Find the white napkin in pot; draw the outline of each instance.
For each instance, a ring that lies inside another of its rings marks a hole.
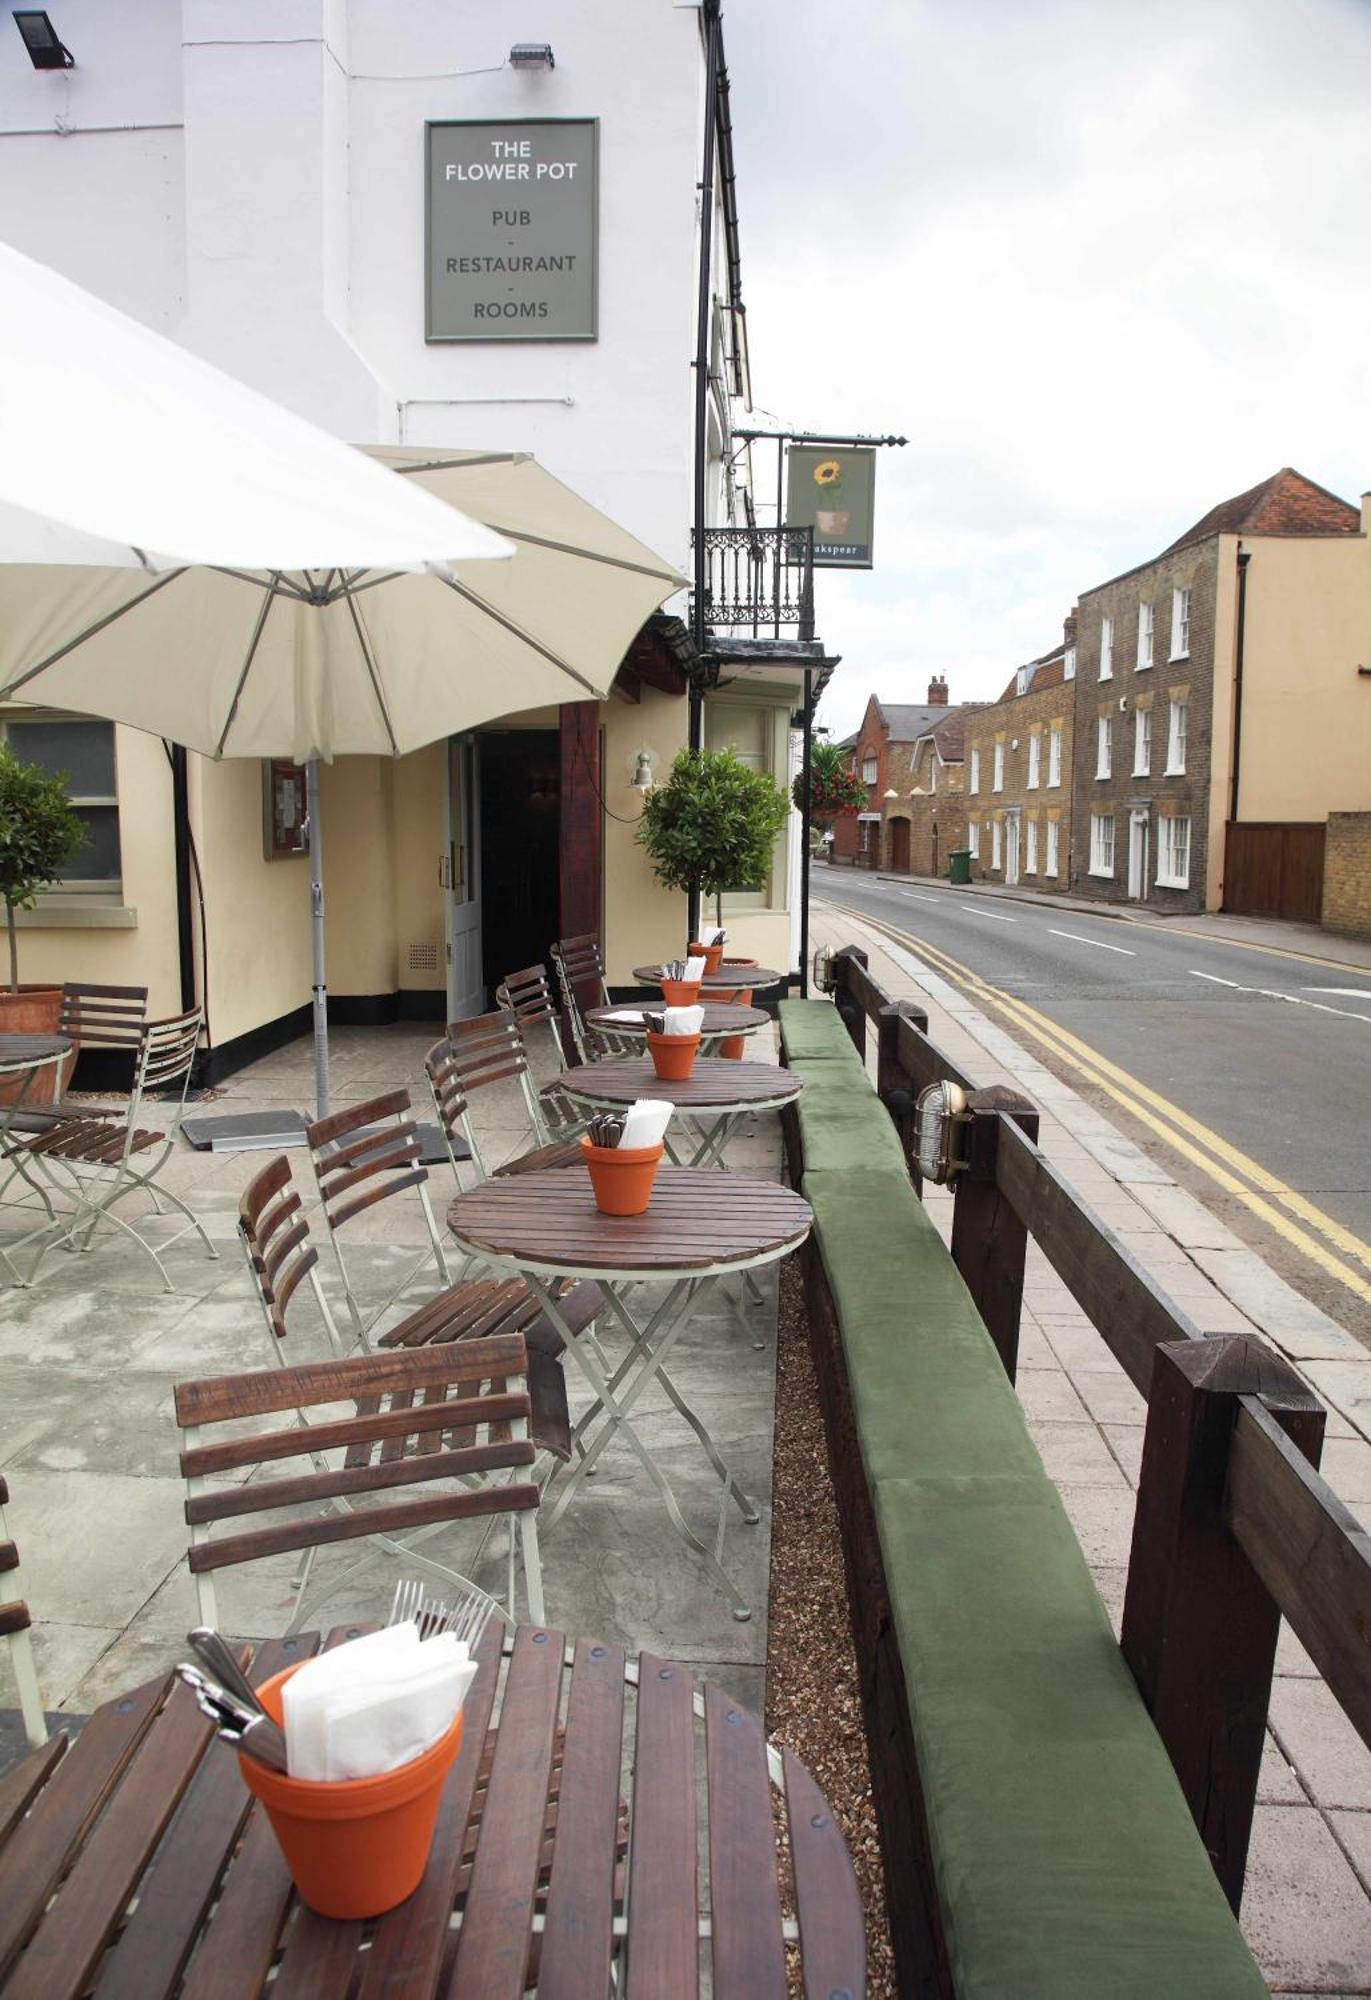
[[[678,1007],[668,1007],[664,1009],[664,1032],[669,1035],[694,1035],[701,1031],[703,1019],[703,1008],[698,1005]]]
[[[626,1112],[624,1129],[618,1144],[623,1150],[655,1146],[663,1137],[674,1108],[672,1104],[663,1100],[637,1099]]]
[[[689,956],[686,961],[685,970],[683,977],[684,983],[693,983],[698,985],[706,971],[707,959],[703,956]]]
[[[284,1685],[282,1698],[289,1775],[304,1779],[330,1781],[379,1775],[413,1759],[449,1729],[477,1673],[466,1646],[447,1633],[422,1642],[412,1621],[339,1646],[307,1663]]]

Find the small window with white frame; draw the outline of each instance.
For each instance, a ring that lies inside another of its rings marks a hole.
[[[1037,789],[1040,784],[1041,756],[1041,731],[1034,727],[1029,733],[1026,781],[1026,789]]]
[[[1161,815],[1158,821],[1159,842],[1156,881],[1158,886],[1184,889],[1190,886],[1190,840],[1191,822],[1188,816]]]
[[[1036,669],[1032,663],[1019,668],[1016,673],[1016,696],[1024,696],[1029,692]]]
[[[1190,650],[1190,631],[1192,591],[1189,587],[1177,587],[1172,592],[1171,659],[1176,660],[1188,657]]]
[[[1044,873],[1051,877],[1057,877],[1060,872],[1060,829],[1059,822],[1054,818],[1049,818],[1046,825]]]
[[[1076,677],[1077,665],[1077,648],[1073,645],[1065,648],[1063,658],[1063,677],[1065,681],[1072,681]]]
[[[970,820],[968,826],[968,849],[972,858],[979,858],[980,850],[980,823],[976,820]]]
[[[1114,622],[1110,616],[1103,616],[1101,622],[1100,650],[1099,659],[1099,680],[1104,681],[1112,678],[1113,668]]]
[[[991,856],[990,865],[994,870],[1002,867],[1002,820],[997,817],[991,820]]]
[[[1167,753],[1165,775],[1180,775],[1186,772],[1188,716],[1188,699],[1173,695],[1170,701]]]
[[[930,749],[928,764],[929,791],[932,795],[937,793],[938,764],[936,751]]]
[[[1092,813],[1090,817],[1090,850],[1089,871],[1091,875],[1112,879],[1114,875],[1115,820],[1113,813]]]
[[[997,793],[1002,791],[1004,787],[1005,759],[1005,749],[1004,742],[1000,740],[994,743],[993,754],[992,790]]]
[[[979,792],[980,774],[980,751],[978,747],[974,747],[970,750],[969,761],[968,792],[973,795]]]
[[[70,803],[86,827],[86,840],[62,869],[57,883],[45,894],[119,897],[122,893],[121,854],[114,724],[109,721],[66,713],[28,710],[0,715],[0,737],[22,763],[37,765],[49,774],[65,776]]]
[[[1030,814],[1025,820],[1025,874],[1037,874],[1038,870],[1039,835],[1038,821],[1036,816]]]
[[[877,782],[878,770],[878,761],[875,752],[867,752],[862,760],[861,774],[862,782],[870,785]]]
[[[1095,776],[1097,780],[1110,778],[1112,770],[1112,717],[1106,714],[1099,716],[1097,723],[1097,759]]]
[[[1048,773],[1047,782],[1049,787],[1059,787],[1062,780],[1062,744],[1063,732],[1061,723],[1053,723],[1050,727],[1048,735]]]
[[[1135,709],[1134,724],[1134,745],[1133,776],[1145,776],[1151,774],[1152,710],[1150,705]]]
[[[1142,601],[1139,606],[1136,661],[1136,669],[1140,671],[1151,668],[1153,664],[1155,622],[1155,605],[1150,601]]]

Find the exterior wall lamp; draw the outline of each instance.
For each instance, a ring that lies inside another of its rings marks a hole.
[[[551,43],[514,43],[509,53],[509,63],[514,69],[529,70],[544,68],[551,70],[555,68],[555,59]]]
[[[13,18],[23,40],[33,67],[38,70],[65,70],[75,66],[74,57],[62,42],[45,10],[13,10]]]
[[[654,756],[652,750],[644,748],[636,754],[636,768],[631,782],[633,787],[645,796],[655,787],[655,779],[653,773]]]
[[[965,1091],[949,1081],[943,1080],[927,1086],[918,1096],[915,1109],[915,1146],[917,1170],[923,1179],[943,1185],[966,1168],[965,1146],[970,1124]]]

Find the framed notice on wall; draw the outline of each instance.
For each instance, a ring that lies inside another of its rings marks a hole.
[[[786,524],[793,527],[814,527],[814,566],[871,568],[873,564],[874,483],[876,451],[870,447],[836,448],[791,445],[788,452]]]
[[[430,341],[517,340],[594,340],[597,336],[598,119],[430,122],[426,128],[426,338]]]

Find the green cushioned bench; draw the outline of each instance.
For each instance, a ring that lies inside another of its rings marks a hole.
[[[898,1146],[858,1160],[852,1138],[870,1114],[894,1130],[849,1042],[846,1061],[812,1008],[838,1019],[828,1002],[788,1002],[780,1010],[783,1053],[805,1080],[799,1123],[804,1193],[814,1212],[814,1244],[833,1304],[851,1414],[898,1651],[944,1948],[955,1994],[974,2000],[1250,2000],[1267,1992],[1219,1886],[1166,1755],[1123,1659],[1057,1490],[1044,1472],[1017,1397],[939,1234],[912,1190]]]

